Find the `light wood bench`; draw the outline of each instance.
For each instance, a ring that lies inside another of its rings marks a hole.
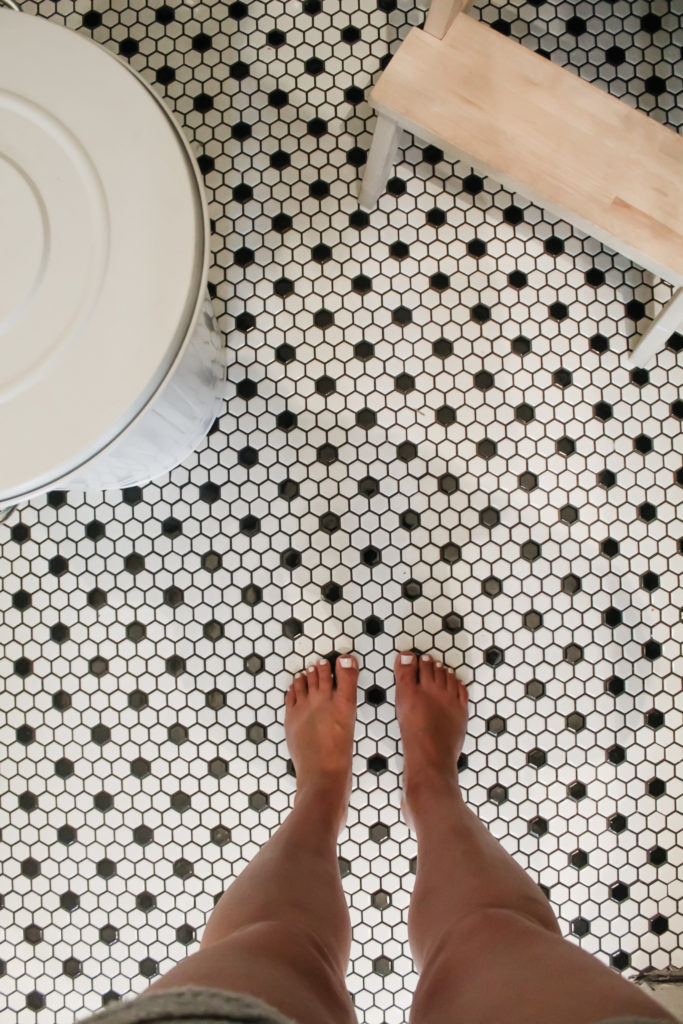
[[[673,294],[626,360],[629,366],[646,366],[683,322],[683,137],[644,114],[468,15],[462,0],[433,0],[424,29],[412,28],[368,96],[378,115],[359,198],[362,209],[372,209],[385,187],[395,161],[402,128],[439,148],[451,159],[458,159],[563,219],[673,286]]]

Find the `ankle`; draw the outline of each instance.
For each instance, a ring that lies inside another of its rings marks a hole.
[[[345,817],[348,810],[349,798],[349,792],[348,781],[336,775],[331,776],[319,775],[314,778],[298,781],[293,805],[306,804],[312,808],[322,818],[335,818]]]
[[[419,815],[421,810],[431,807],[435,804],[443,806],[444,802],[451,804],[458,800],[462,802],[462,796],[459,785],[457,772],[452,775],[441,773],[423,773],[417,776],[409,777],[404,773],[404,791],[405,799],[413,815]]]

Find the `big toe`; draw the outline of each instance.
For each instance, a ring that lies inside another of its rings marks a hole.
[[[337,692],[341,697],[355,705],[357,700],[357,684],[359,671],[358,664],[354,656],[348,654],[338,656],[335,666],[335,677],[337,685]]]
[[[395,660],[394,669],[397,690],[396,691],[397,701],[401,702],[409,690],[416,684],[417,678],[417,657],[410,651],[405,651],[398,653]]]

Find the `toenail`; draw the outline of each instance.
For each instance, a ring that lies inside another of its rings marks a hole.
[[[414,657],[410,654],[402,654],[400,659],[402,664],[406,665],[411,663]]]
[[[307,667],[307,671],[309,672],[313,672],[315,668],[315,666],[311,665]]]
[[[343,657],[339,659],[342,667],[348,668],[352,667],[353,663],[353,659],[349,657]]]
[[[425,653],[422,657],[422,660],[425,661],[429,661],[431,660],[430,655],[426,654]]]
[[[436,662],[435,665],[436,668],[439,669],[443,667],[442,663],[440,662]]]
[[[320,666],[324,666],[327,664],[326,660],[322,659],[317,663],[319,667]]]

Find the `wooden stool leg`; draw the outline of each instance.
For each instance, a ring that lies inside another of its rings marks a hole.
[[[370,150],[359,194],[359,205],[364,211],[369,211],[375,206],[380,195],[384,190],[396,157],[400,132],[401,130],[396,122],[382,114],[378,114]]]
[[[474,0],[432,0],[426,16],[424,27],[425,32],[440,39],[443,37],[455,18],[460,12],[467,13]]]
[[[656,354],[664,348],[670,335],[683,326],[683,288],[678,288],[669,301],[651,323],[625,361],[628,368],[646,366]]]

